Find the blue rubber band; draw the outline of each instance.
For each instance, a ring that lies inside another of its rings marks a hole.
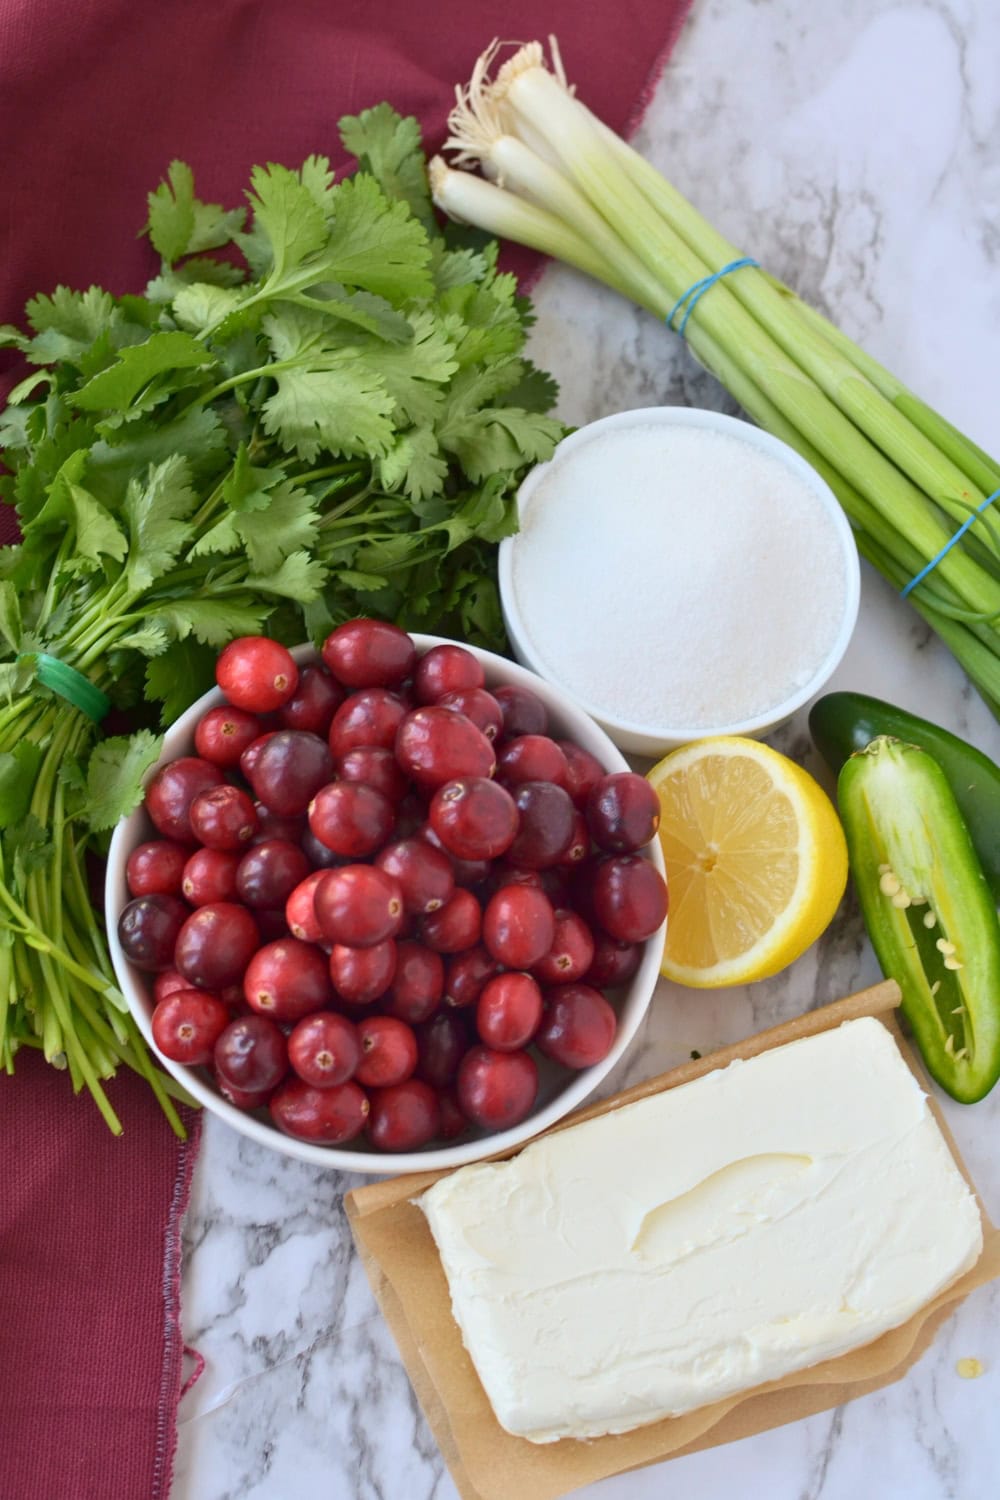
[[[1000,489],[997,489],[976,508],[934,557],[913,577],[901,591],[901,597],[905,598],[919,585],[957,543],[980,515],[996,500],[1000,497]]]
[[[681,307],[688,304],[677,332],[683,337],[690,316],[701,297],[719,280],[732,272],[745,267],[758,267],[760,263],[750,257],[743,257],[730,262],[717,271],[695,282],[675,303],[665,320],[668,327],[673,327],[673,319]]]

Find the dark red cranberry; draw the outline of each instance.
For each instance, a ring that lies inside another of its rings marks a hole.
[[[202,792],[223,782],[223,776],[219,767],[197,757],[184,757],[166,764],[156,773],[145,792],[145,807],[154,825],[162,836],[186,844],[193,844],[197,841],[190,824],[190,808],[195,798]]]
[[[482,777],[465,777],[446,782],[435,791],[429,810],[430,825],[448,853],[461,859],[486,860],[497,858],[509,850],[517,834],[520,821],[517,807],[509,792],[492,780]]]
[[[276,1023],[268,1017],[252,1014],[239,1017],[229,1023],[216,1042],[214,1052],[214,1063],[217,1073],[232,1089],[257,1094],[265,1093],[276,1087],[286,1073],[288,1064],[286,1038]]]
[[[190,908],[175,895],[152,894],[134,899],[125,906],[119,918],[118,937],[125,955],[132,964],[148,973],[166,970],[174,966],[184,973],[182,966],[174,963],[175,946],[190,917]]]
[[[304,814],[318,791],[333,779],[335,768],[333,758],[324,740],[312,733],[296,730],[281,730],[269,736],[247,774],[256,796],[273,812],[286,818]]]
[[[432,705],[412,711],[402,721],[396,736],[395,749],[396,758],[404,772],[420,786],[432,789],[460,777],[490,777],[496,764],[491,743],[476,726],[462,714]]]
[[[361,1019],[356,1026],[360,1055],[355,1074],[358,1083],[367,1088],[389,1087],[403,1082],[411,1076],[416,1068],[418,1056],[417,1042],[412,1026],[392,1016],[378,1015]]]
[[[440,1006],[444,987],[444,964],[440,955],[415,941],[403,940],[396,943],[397,959],[395,973],[383,1003],[384,1009],[390,1014],[412,1025],[425,1021],[431,1017]]]
[[[428,1144],[437,1133],[440,1119],[440,1108],[435,1090],[422,1081],[411,1077],[402,1083],[373,1091],[371,1095],[371,1111],[368,1124],[368,1135],[375,1148],[384,1152],[409,1152]]]
[[[325,739],[335,712],[345,698],[344,690],[321,665],[308,664],[300,672],[297,691],[279,711],[279,720],[283,728],[311,732]]]
[[[272,839],[279,839],[298,844],[308,829],[308,823],[305,814],[282,816],[275,813],[262,802],[258,801],[254,803],[257,820],[257,830],[250,844],[256,844]]]
[[[178,935],[174,955],[174,967],[195,986],[218,991],[241,980],[250,961],[260,944],[259,930],[253,915],[244,907],[236,903],[220,902],[205,905],[188,917]]]
[[[586,808],[586,818],[591,835],[600,849],[614,853],[631,853],[643,847],[656,835],[660,820],[660,805],[657,793],[645,778],[635,773],[623,772],[604,776],[592,790]]]
[[[285,919],[292,936],[300,940],[311,943],[319,943],[324,937],[316,917],[314,899],[317,886],[325,872],[321,870],[316,870],[306,876],[289,895],[285,904]]]
[[[397,959],[396,943],[391,937],[369,947],[359,948],[336,943],[332,948],[329,959],[329,974],[338,998],[343,1004],[360,1007],[370,1004],[386,992],[395,974]]]
[[[398,807],[407,794],[409,784],[398,764],[391,748],[375,746],[355,746],[336,762],[337,776],[344,781],[365,783],[378,791]]]
[[[591,966],[583,978],[588,985],[598,989],[616,988],[629,982],[638,970],[643,954],[642,944],[636,943],[624,943],[599,932],[595,937],[595,951]]]
[[[594,939],[585,921],[576,912],[559,909],[556,913],[554,940],[549,950],[533,967],[533,973],[542,984],[555,985],[580,981],[587,973],[594,958]]]
[[[478,901],[471,891],[458,887],[444,906],[424,917],[420,925],[420,938],[426,946],[442,954],[457,953],[470,948],[479,942],[481,934],[482,910]]]
[[[338,856],[356,859],[372,854],[386,842],[394,826],[394,807],[384,795],[365,783],[340,781],[324,786],[318,791],[309,806],[309,828],[318,840]]]
[[[439,1093],[440,1119],[438,1135],[443,1142],[458,1139],[470,1129],[470,1123],[462,1112],[453,1088]]]
[[[275,1124],[285,1133],[295,1138],[330,1145],[343,1144],[356,1138],[363,1129],[369,1114],[369,1099],[353,1080],[331,1087],[317,1088],[294,1076],[288,1078],[271,1098],[269,1107]]]
[[[508,851],[508,858],[513,865],[535,869],[544,869],[559,862],[571,844],[576,826],[575,810],[566,790],[548,782],[535,781],[522,783],[513,789],[513,797],[519,816],[518,832]]]
[[[444,1003],[458,1009],[474,1005],[487,981],[500,972],[500,965],[482,944],[449,958],[445,972]]]
[[[405,909],[408,913],[420,915],[438,910],[449,900],[456,886],[451,863],[447,855],[423,839],[411,838],[393,843],[382,849],[375,858],[375,865],[396,878],[402,891]]]
[[[451,1010],[440,1012],[416,1028],[417,1076],[440,1091],[454,1083],[460,1062],[472,1043],[468,1029],[460,1012]]]
[[[498,963],[517,969],[529,969],[549,952],[555,936],[555,915],[550,901],[544,893],[526,886],[515,885],[502,888],[489,901],[483,914],[483,943],[487,950]]]
[[[404,918],[404,903],[399,883],[391,875],[373,866],[353,864],[328,871],[322,881],[317,884],[314,900],[316,918],[326,939],[332,943],[361,948],[372,946],[398,934]]]
[[[203,848],[195,851],[186,862],[182,880],[182,895],[193,908],[219,902],[232,902],[237,900],[236,876],[240,861],[240,855],[230,852]]]
[[[223,769],[232,769],[239,765],[241,755],[263,733],[260,719],[247,711],[230,706],[220,706],[207,711],[199,721],[195,731],[195,748],[199,757]]]
[[[605,769],[597,758],[590,752],[570,740],[557,740],[556,742],[563,753],[566,763],[566,788],[574,804],[581,810],[585,808],[592,790],[605,774]]]
[[[375,686],[391,687],[402,682],[411,675],[416,659],[416,647],[408,635],[398,627],[386,622],[358,617],[339,626],[326,639],[322,648],[323,661],[336,679],[347,687],[360,688]]]
[[[499,737],[503,729],[503,717],[499,706],[493,695],[481,686],[446,692],[436,700],[437,705],[461,713],[477,726],[491,743]]]
[[[567,766],[565,757],[556,742],[547,736],[534,734],[526,734],[505,740],[497,756],[497,777],[507,785],[515,785],[528,781],[548,781],[565,788],[567,777]]]
[[[609,935],[623,942],[642,942],[656,932],[666,917],[668,904],[667,887],[661,875],[649,861],[634,853],[607,858],[596,870],[593,883],[593,903],[598,922]]]
[[[493,695],[500,707],[503,718],[503,737],[508,739],[527,734],[547,735],[549,731],[549,718],[547,709],[537,694],[520,685],[508,684],[493,689]]]
[[[282,707],[295,693],[298,683],[298,669],[288,650],[276,642],[263,636],[237,638],[223,650],[216,663],[216,682],[231,704],[252,713],[266,713]]]
[[[612,1046],[617,1028],[617,1017],[609,1002],[596,990],[585,984],[568,984],[546,992],[543,1019],[533,1041],[543,1054],[566,1067],[579,1069],[595,1065],[606,1057]]]
[[[239,898],[246,905],[254,909],[282,909],[296,887],[309,876],[310,866],[306,855],[298,845],[281,839],[271,839],[254,846],[243,855],[236,874],[236,881]]]
[[[355,693],[346,699],[335,713],[328,732],[328,741],[331,752],[338,762],[352,750],[359,748],[378,748],[393,749],[397,732],[408,710],[399,695],[382,688],[370,688]]]
[[[144,843],[136,847],[129,856],[126,867],[126,880],[130,894],[134,897],[154,894],[173,895],[181,894],[184,867],[190,852],[189,848],[168,839],[160,839]]]
[[[325,1006],[331,997],[327,958],[319,947],[288,937],[271,942],[260,948],[250,961],[243,978],[244,995],[248,1004],[255,1012],[267,1015],[279,1022],[295,1022]]]
[[[295,1024],[288,1038],[288,1056],[290,1066],[303,1081],[315,1088],[331,1088],[343,1083],[353,1076],[361,1057],[360,1039],[354,1025],[344,1017],[329,1011],[319,1011],[306,1016]]]
[[[447,643],[432,647],[419,658],[413,676],[414,693],[418,704],[434,704],[446,693],[484,687],[485,673],[478,659],[463,646]]]
[[[537,1067],[532,1057],[522,1050],[502,1052],[483,1046],[475,1046],[464,1057],[459,1068],[456,1086],[457,1097],[462,1112],[474,1123],[487,1130],[498,1131],[513,1127],[529,1115],[537,1098],[538,1084]]]
[[[225,784],[209,788],[198,794],[191,803],[189,816],[192,832],[201,844],[208,848],[231,852],[247,847],[257,827],[256,815],[253,802],[247,793],[232,785]]]

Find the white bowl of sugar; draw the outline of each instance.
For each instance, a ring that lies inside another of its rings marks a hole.
[[[500,592],[508,634],[517,659],[573,696],[623,750],[651,756],[692,740],[720,734],[759,736],[776,727],[821,690],[847,649],[857,616],[860,588],[858,556],[850,527],[832,492],[816,471],[786,444],[744,421],[706,410],[664,406],[620,413],[582,427],[560,443],[550,461],[531,471],[518,492],[520,531],[500,547]]]

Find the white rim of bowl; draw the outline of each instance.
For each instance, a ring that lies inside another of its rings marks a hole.
[[[516,1127],[455,1145],[408,1153],[388,1153],[314,1144],[291,1136],[228,1103],[197,1071],[165,1057],[154,1044],[151,1027],[152,997],[145,984],[153,979],[129,964],[118,939],[117,920],[129,898],[125,881],[125,865],[145,813],[141,806],[117,824],[109,848],[105,889],[105,916],[109,949],[116,978],[143,1036],[160,1064],[198,1101],[240,1133],[273,1150],[328,1169],[383,1176],[441,1170],[492,1157],[531,1140],[587,1099],[619,1060],[646,1017],[657,981],[667,922],[645,942],[643,957],[627,991],[644,995],[633,1014],[621,1016],[611,1051],[601,1062],[579,1072],[555,1098]],[[585,737],[595,736],[602,750],[598,757],[610,772],[631,770],[628,763],[603,730],[563,690],[541,678],[542,689],[558,699],[557,712],[580,721]],[[420,652],[438,644],[461,644],[482,662],[489,678],[491,668],[499,669],[506,681],[538,693],[539,675],[494,653],[447,638],[409,632]],[[191,705],[165,733],[162,757],[148,774],[186,751],[198,719],[208,708],[225,703],[220,690],[212,689]],[[658,838],[641,851],[665,877],[665,868]],[[319,652],[308,643],[291,649],[298,664],[319,659]]]
[[[517,603],[513,579],[513,557],[518,535],[504,539],[499,546],[498,571],[500,598],[509,633],[529,659],[534,672],[562,692],[570,694],[587,715],[614,730],[652,740],[683,742],[713,736],[749,734],[787,719],[819,690],[840,663],[853,634],[860,605],[860,565],[853,533],[840,504],[822,476],[789,445],[746,420],[703,408],[668,406],[631,409],[601,418],[576,430],[558,444],[550,460],[533,468],[522,483],[517,494],[519,515],[545,474],[568,452],[584,446],[601,431],[647,425],[701,427],[728,433],[770,455],[798,477],[830,517],[841,545],[846,579],[844,607],[838,632],[829,651],[804,687],[773,707],[752,717],[717,726],[667,726],[622,718],[570,688],[547,663],[530,636]]]

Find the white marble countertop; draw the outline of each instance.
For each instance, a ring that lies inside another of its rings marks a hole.
[[[820,5],[795,0],[697,0],[636,143],[737,243],[820,307],[986,448],[997,450],[995,350],[1000,316],[1000,8],[991,0],[849,0]],[[260,1149],[208,1117],[187,1223],[183,1300],[185,1336],[208,1363],[182,1404],[172,1500],[293,1500],[312,1493],[338,1500],[453,1500],[456,1495],[353,1252],[341,1196],[356,1180],[310,1168]],[[1000,1453],[1000,1287],[975,1292],[903,1381],[863,1400],[752,1439],[606,1481],[580,1493],[595,1500],[723,1500],[746,1491],[782,1500],[980,1500],[996,1493]],[[562,381],[561,415],[574,424],[629,407],[665,403],[733,407],[673,335],[617,298],[562,268],[549,268],[537,287],[533,355]],[[816,947],[779,977],[748,989],[697,993],[662,983],[644,1030],[607,1086],[611,1090],[836,997],[880,977],[852,898]],[[954,662],[882,580],[865,569],[860,626],[832,685],[873,692],[946,724],[1000,759],[1000,732]],[[968,1110],[945,1101],[945,1112],[992,1216],[1000,1216],[999,1091]],[[801,714],[772,740],[820,775]],[[976,1381],[959,1378],[956,1361],[978,1357],[986,1372]]]

